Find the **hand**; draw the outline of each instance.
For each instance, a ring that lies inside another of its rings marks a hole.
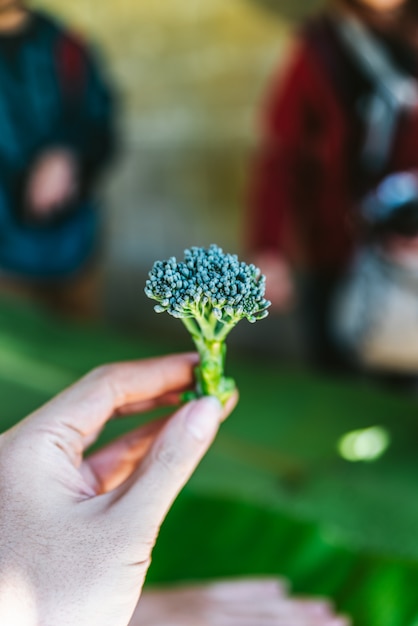
[[[48,217],[60,209],[74,199],[78,190],[77,164],[75,159],[70,151],[56,149],[46,152],[40,156],[34,166],[29,178],[27,190],[27,205],[31,214],[36,217],[41,218]]]
[[[410,266],[415,269],[418,265],[418,236],[410,237],[406,237],[399,235],[391,235],[384,241],[382,246],[384,253],[390,257],[393,261],[406,266]]]
[[[327,602],[319,600],[292,599],[288,597],[284,586],[277,580],[244,580],[240,581],[223,582],[199,586],[177,587],[144,591],[130,626],[290,626],[349,626],[349,622],[344,618],[336,616]]]
[[[190,388],[197,359],[194,355],[179,355],[164,358],[107,366],[97,369],[0,437],[0,624],[11,626],[127,626],[138,601],[160,525],[173,501],[212,442],[221,421],[233,407],[236,397],[225,410],[212,397],[194,401],[181,408],[172,417],[152,422],[123,437],[87,458],[82,454],[96,439],[104,425],[112,416],[147,410],[158,405],[176,402],[181,391]]]
[[[290,268],[287,262],[278,254],[269,252],[260,253],[251,260],[257,266],[266,277],[266,298],[272,302],[271,311],[284,312],[290,310],[294,305],[296,297],[294,285]]]

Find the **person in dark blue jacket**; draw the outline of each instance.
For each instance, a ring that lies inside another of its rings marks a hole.
[[[100,216],[94,194],[98,177],[112,154],[114,146],[114,100],[113,95],[93,55],[86,45],[57,21],[42,13],[29,10],[21,0],[0,0],[0,284],[13,284],[62,304],[64,309],[71,300],[64,296],[78,290],[94,261],[97,252]]]

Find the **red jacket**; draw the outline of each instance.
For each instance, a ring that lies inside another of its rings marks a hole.
[[[281,252],[286,257],[315,269],[336,269],[345,265],[349,259],[359,236],[354,226],[356,206],[360,197],[372,189],[386,174],[409,169],[418,169],[418,112],[401,118],[387,168],[377,176],[363,170],[360,161],[365,129],[360,113],[361,97],[373,88],[341,44],[330,19],[323,15],[309,23],[301,33],[286,72],[275,79],[263,113],[263,141],[256,163],[251,191],[251,210],[248,231],[248,241],[251,252],[272,250]],[[408,70],[415,71],[415,59],[403,57],[405,50],[395,48],[391,51],[408,65]]]

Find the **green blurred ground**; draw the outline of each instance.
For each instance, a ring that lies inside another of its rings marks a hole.
[[[416,401],[358,384],[325,381],[299,371],[289,372],[278,365],[229,354],[229,373],[237,379],[241,394],[240,406],[223,428],[215,444],[175,506],[163,528],[150,574],[151,582],[236,575],[273,573],[287,575],[299,592],[331,595],[342,609],[351,612],[359,626],[418,626],[418,462],[417,458],[418,412]],[[145,357],[191,347],[186,334],[182,346],[169,345],[158,340],[116,336],[102,328],[70,326],[24,306],[5,301],[0,303],[0,423],[2,431],[95,365],[115,360]],[[340,436],[349,431],[381,424],[391,433],[392,445],[380,461],[354,464],[341,460],[335,447]],[[141,419],[137,417],[113,422],[104,433],[102,442],[131,427]]]

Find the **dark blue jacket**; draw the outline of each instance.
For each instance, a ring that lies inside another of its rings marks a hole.
[[[60,25],[43,14],[33,12],[31,22],[24,32],[17,35],[0,37],[0,271],[27,277],[47,279],[71,276],[84,266],[94,252],[98,237],[99,218],[93,192],[97,177],[113,151],[113,100],[109,89],[88,49]],[[44,151],[54,148],[69,148],[75,153],[80,167],[81,187],[77,200],[63,210],[59,216],[42,223],[28,217],[24,200],[27,179],[34,162]]]

